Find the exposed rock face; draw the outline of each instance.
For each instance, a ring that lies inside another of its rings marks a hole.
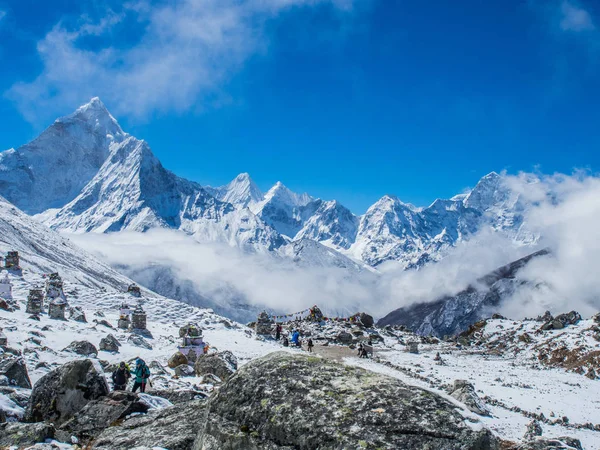
[[[109,394],[109,388],[100,368],[90,359],[70,361],[44,376],[35,384],[26,410],[24,420],[31,422],[37,422],[45,420],[60,425],[68,420],[89,402]]]
[[[54,438],[55,430],[53,425],[45,423],[29,423],[9,422],[0,424],[0,448],[22,448]]]
[[[137,394],[123,391],[115,391],[110,393],[106,396],[90,402],[79,411],[77,415],[62,425],[57,432],[57,438],[64,442],[69,442],[71,436],[76,436],[81,443],[87,443],[100,434],[106,428],[110,426],[116,421],[124,418],[128,415],[134,413],[144,413],[148,411],[148,406],[139,400]]]
[[[8,384],[29,389],[32,387],[28,374],[25,362],[23,358],[7,354],[0,355],[0,376],[5,376],[8,380]]]
[[[225,383],[208,403],[210,412],[206,428],[201,432],[193,450],[234,449],[328,449],[383,448],[406,449],[485,450],[498,448],[498,440],[487,430],[473,431],[451,403],[432,393],[407,385],[396,379],[357,368],[340,365],[321,358],[277,352],[251,362],[243,367]]]
[[[62,351],[67,351],[75,353],[81,355],[85,356],[96,355],[98,354],[98,350],[94,345],[87,341],[74,341]]]
[[[188,450],[192,448],[194,441],[205,422],[205,402],[201,400],[195,400],[156,411],[151,411],[145,415],[135,416],[126,420],[120,425],[105,429],[95,441],[92,448],[102,450],[129,450],[133,448],[167,448],[171,450]]]
[[[478,396],[472,384],[465,380],[454,380],[453,389],[450,395],[462,403],[466,405],[469,410],[477,414],[486,416],[491,413],[485,404]]]
[[[233,354],[229,351],[225,351],[213,354],[203,355],[198,357],[194,367],[196,375],[200,376],[210,374],[215,375],[224,381],[237,369],[237,360]]]
[[[549,255],[549,250],[544,249],[501,267],[481,278],[475,283],[453,296],[445,296],[434,301],[416,304],[395,310],[378,321],[378,326],[393,325],[404,325],[418,334],[425,335],[434,335],[438,337],[451,336],[464,331],[472,324],[484,318],[489,316],[490,311],[497,309],[504,299],[511,296],[524,282],[518,278],[518,272],[531,261]]]
[[[111,352],[115,353],[119,351],[119,348],[121,345],[117,339],[111,334],[109,334],[104,338],[102,338],[99,344],[99,349],[104,351]]]
[[[177,352],[171,356],[168,361],[168,366],[173,369],[183,364],[188,364],[188,360],[186,356],[180,352]]]
[[[337,341],[344,344],[348,344],[352,342],[353,338],[352,334],[348,333],[349,332],[341,331],[336,337],[336,341]]]

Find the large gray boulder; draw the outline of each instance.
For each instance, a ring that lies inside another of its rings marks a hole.
[[[462,403],[471,411],[477,414],[485,416],[490,415],[490,411],[483,401],[480,399],[475,391],[474,386],[466,380],[455,380],[450,395],[457,400]]]
[[[26,364],[23,358],[9,354],[2,354],[0,357],[0,376],[5,376],[8,381],[8,384],[11,385],[29,389],[32,387],[28,374]]]
[[[225,351],[206,355],[200,355],[197,359],[194,367],[196,375],[201,376],[211,374],[216,376],[224,381],[230,377],[237,368],[237,358],[229,351]]]
[[[89,359],[70,361],[46,374],[35,384],[24,417],[25,421],[32,422],[49,421],[58,426],[69,420],[89,402],[109,394],[109,388],[103,375],[101,367]]]
[[[485,428],[475,431],[465,423],[464,418],[452,403],[433,393],[408,385],[396,379],[355,367],[345,366],[322,358],[277,352],[251,362],[239,369],[217,392],[208,402],[209,410],[207,423],[194,445],[194,450],[239,449],[254,450],[273,449],[394,449],[495,450],[499,448],[498,440]]]
[[[0,448],[24,448],[41,442],[45,442],[45,440],[54,438],[55,430],[53,425],[46,423],[29,423],[9,422],[0,424]]]
[[[87,341],[73,341],[70,345],[62,350],[65,351],[75,353],[84,356],[88,356],[97,355],[98,351],[96,347],[91,343]]]
[[[100,350],[115,353],[119,352],[119,348],[121,345],[117,339],[111,334],[109,334],[100,340],[99,347]]]
[[[370,315],[366,313],[362,312],[361,312],[359,316],[359,319],[363,326],[367,328],[372,328],[374,325],[374,318]]]
[[[149,408],[147,404],[139,400],[138,395],[130,392],[122,391],[115,391],[110,393],[106,396],[90,402],[86,405],[71,419],[63,424],[59,429],[56,434],[58,441],[69,442],[72,436],[76,436],[81,444],[87,444],[102,432],[106,428],[110,426],[116,421],[124,418],[128,415],[134,413],[146,413]]]
[[[205,402],[201,399],[158,410],[150,410],[148,414],[135,416],[125,420],[117,426],[106,428],[97,438],[94,442],[92,448],[102,450],[129,450],[133,448],[166,448],[170,450],[188,450],[192,448],[194,441],[205,422]]]

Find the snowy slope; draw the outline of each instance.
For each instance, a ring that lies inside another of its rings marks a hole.
[[[30,214],[39,213],[49,208],[61,207],[76,197],[84,186],[92,179],[102,165],[109,153],[111,147],[123,141],[126,135],[98,98],[94,98],[88,104],[84,105],[68,116],[58,119],[38,137],[26,145],[0,153],[0,194],[24,211]]]
[[[99,261],[55,232],[42,225],[0,197],[0,252],[3,256],[9,251],[17,250],[21,258],[21,265],[26,272],[42,273],[61,272],[66,279],[85,286],[100,288],[110,287],[123,290],[131,283],[129,279]]]

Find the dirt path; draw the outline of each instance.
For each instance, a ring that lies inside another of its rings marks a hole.
[[[314,353],[325,358],[330,359],[341,362],[343,358],[350,357],[357,357],[357,350],[344,346],[339,346],[331,345],[329,346],[315,345],[313,349]],[[305,351],[307,349],[304,347]]]

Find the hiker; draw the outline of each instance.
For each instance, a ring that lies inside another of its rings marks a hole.
[[[276,327],[276,338],[275,336],[276,341],[278,341],[280,340],[282,328],[281,324],[277,324]]]
[[[313,348],[314,346],[313,342],[311,338],[309,338],[307,344],[308,352],[313,352]]]
[[[284,335],[283,341],[283,345],[284,347],[288,347],[289,345],[289,341],[287,337],[285,336]]]
[[[149,379],[150,375],[150,369],[142,359],[138,358],[136,361],[136,367],[131,373],[136,376],[136,378],[131,392],[136,392],[139,387],[141,393],[145,392],[146,385]]]
[[[121,362],[116,370],[112,374],[112,379],[115,391],[124,391],[131,376],[129,369],[125,362]]]
[[[295,346],[299,346],[299,337],[300,335],[298,331],[296,330],[294,330],[292,334],[292,337],[291,341]]]
[[[362,356],[363,348],[364,348],[362,343],[359,343],[358,347],[358,351],[357,356],[361,357]]]

